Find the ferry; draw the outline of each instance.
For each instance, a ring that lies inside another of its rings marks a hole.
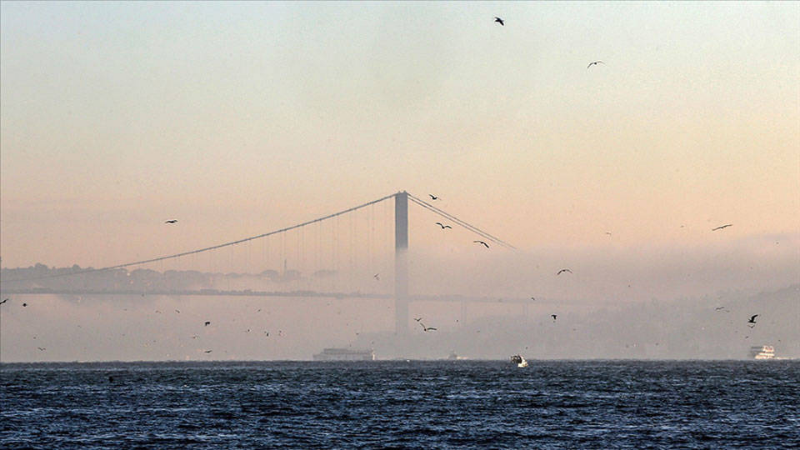
[[[775,359],[774,346],[764,345],[762,346],[754,346],[750,348],[749,356],[753,359],[758,360]]]
[[[372,349],[366,350],[358,350],[343,348],[325,348],[321,353],[315,354],[313,356],[314,361],[374,361],[375,359],[374,351]]]

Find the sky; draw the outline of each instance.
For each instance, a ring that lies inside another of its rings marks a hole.
[[[711,3],[669,2],[314,3],[198,2],[5,2],[0,3],[0,255],[4,269],[34,265],[101,267],[186,251],[255,235],[303,222],[404,190],[422,198],[431,192],[443,198],[437,206],[515,245],[523,253],[494,266],[547,259],[547,275],[562,264],[557,255],[569,254],[572,264],[600,269],[612,265],[617,274],[632,266],[676,296],[735,285],[749,288],[797,283],[800,266],[800,4],[791,2]],[[715,268],[720,277],[686,291],[674,288],[674,268],[688,257],[693,268],[755,255],[770,269],[737,278]],[[468,266],[475,249],[458,250],[453,242],[437,248],[438,236],[411,227],[411,242],[440,258],[452,256]],[[549,295],[597,294],[601,282],[568,292],[554,286]],[[164,226],[167,219],[178,219],[180,228]],[[416,208],[411,217],[428,218]]]

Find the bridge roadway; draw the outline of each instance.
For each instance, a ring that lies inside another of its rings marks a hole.
[[[295,297],[318,298],[351,299],[393,299],[395,295],[389,294],[354,292],[347,293],[339,292],[320,292],[303,290],[284,292],[274,291],[228,290],[205,289],[199,290],[154,290],[150,291],[132,290],[91,290],[71,289],[30,288],[28,289],[1,289],[0,294],[4,296],[11,295],[73,295],[90,296],[95,295],[146,296],[150,295],[171,296],[198,296],[265,297],[290,298]],[[453,302],[484,303],[503,303],[526,304],[552,303],[545,300],[533,300],[529,298],[480,297],[456,295],[408,295],[407,301],[432,302],[436,301]]]

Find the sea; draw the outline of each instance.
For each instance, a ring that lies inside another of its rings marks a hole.
[[[160,362],[76,363],[5,363],[0,365],[0,449],[57,449],[80,448],[112,449],[341,448],[611,449],[674,448],[687,449],[730,448],[765,449],[800,448],[800,361],[531,361],[526,369],[505,361],[398,361],[362,362]]]

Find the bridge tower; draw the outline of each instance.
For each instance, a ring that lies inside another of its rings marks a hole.
[[[395,306],[396,334],[405,336],[408,332],[409,307],[408,292],[408,193],[405,191],[395,193]]]

